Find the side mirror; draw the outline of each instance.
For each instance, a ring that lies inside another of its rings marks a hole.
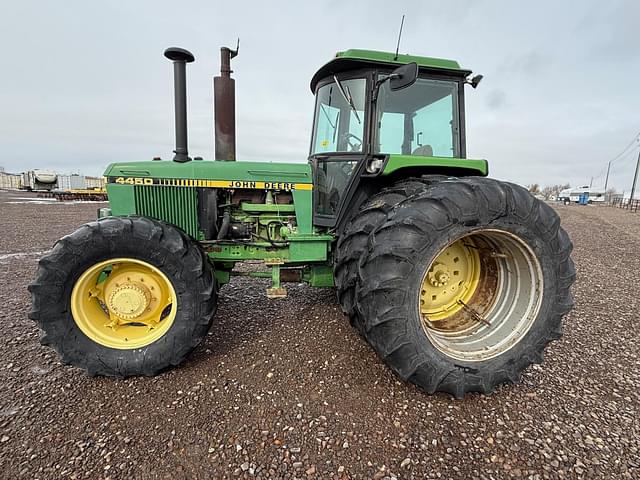
[[[474,77],[469,80],[468,78],[466,81],[466,83],[470,84],[475,90],[483,78],[483,75],[475,75]]]
[[[397,91],[409,87],[414,84],[418,76],[418,64],[414,62],[396,68],[389,76],[390,86],[391,91]]]

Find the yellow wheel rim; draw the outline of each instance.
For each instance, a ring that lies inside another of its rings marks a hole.
[[[541,305],[544,286],[542,270],[536,254],[524,239],[513,233],[503,230],[486,228],[474,231],[455,241],[441,251],[427,268],[420,284],[419,312],[423,329],[431,344],[447,356],[463,361],[482,361],[501,355],[522,340],[536,320]]]
[[[480,258],[478,251],[471,239],[466,238],[456,241],[440,253],[431,265],[422,282],[420,298],[420,311],[429,321],[434,322],[446,320],[464,308],[469,302],[475,293],[479,283],[481,267]]]
[[[140,348],[150,344],[165,335],[173,323],[177,312],[177,299],[175,291],[169,279],[157,268],[143,261],[130,258],[117,258],[100,262],[87,269],[78,279],[73,288],[71,298],[71,310],[75,323],[84,334],[93,341],[107,347],[119,349],[131,349]]]

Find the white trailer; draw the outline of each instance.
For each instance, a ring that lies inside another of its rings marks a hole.
[[[587,198],[587,203],[604,203],[606,198],[605,191],[601,188],[585,186],[580,187],[576,187],[563,190],[558,194],[557,200],[566,204],[573,203],[580,203],[580,200],[585,194]]]
[[[37,191],[50,191],[57,188],[57,175],[54,171],[35,169],[22,173],[22,176],[19,188],[24,190]]]

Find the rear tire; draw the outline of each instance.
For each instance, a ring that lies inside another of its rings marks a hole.
[[[470,177],[439,182],[399,204],[390,212],[385,222],[373,230],[368,237],[368,248],[359,261],[355,293],[357,315],[363,319],[363,335],[386,363],[401,377],[412,382],[428,392],[447,392],[460,399],[467,392],[477,391],[488,393],[501,383],[518,381],[521,373],[531,363],[542,363],[544,347],[562,334],[562,318],[573,306],[570,287],[576,276],[570,253],[573,245],[560,225],[555,211],[519,186],[484,178]],[[462,275],[455,282],[452,275]],[[451,258],[446,258],[447,252],[453,252]]]
[[[133,375],[154,375],[169,367],[179,365],[205,336],[210,327],[216,307],[217,292],[212,267],[202,250],[184,233],[172,225],[142,217],[109,217],[85,225],[57,242],[49,253],[40,260],[36,279],[29,287],[32,297],[31,317],[43,331],[41,342],[56,349],[63,362],[84,369],[91,375],[125,377]],[[107,301],[95,297],[98,291],[107,290],[123,268],[130,268],[139,283],[114,283]],[[117,319],[121,324],[110,328],[106,324],[115,317],[113,308],[120,308],[119,312],[130,320]],[[156,311],[160,313],[145,325],[141,323]],[[162,302],[175,300],[167,306]],[[165,291],[159,286],[164,281]]]
[[[351,323],[359,333],[363,334],[363,325],[355,310],[355,287],[357,279],[357,264],[362,254],[366,249],[369,234],[387,218],[387,214],[398,204],[412,195],[423,192],[431,185],[447,177],[439,175],[434,175],[417,178],[403,179],[392,186],[382,190],[363,203],[359,210],[354,216],[338,240],[334,257],[334,276],[338,299],[344,313],[348,315]]]

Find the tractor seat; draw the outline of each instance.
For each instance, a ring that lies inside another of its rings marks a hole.
[[[417,147],[412,153],[412,155],[419,156],[426,156],[430,157],[433,156],[433,150],[431,145],[424,145]]]

